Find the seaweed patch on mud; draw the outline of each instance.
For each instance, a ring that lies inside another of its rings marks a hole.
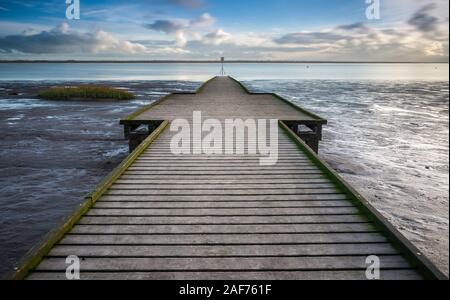
[[[45,90],[39,93],[38,97],[42,99],[49,100],[115,100],[132,100],[136,98],[134,94],[126,90],[112,87],[108,86],[94,85],[83,85],[79,86],[72,86],[52,87]]]

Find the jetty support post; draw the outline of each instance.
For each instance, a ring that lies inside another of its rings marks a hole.
[[[322,124],[315,122],[309,122],[301,121],[303,122],[291,121],[285,121],[285,124],[300,138],[316,153],[319,153],[319,143],[322,139]]]
[[[131,153],[149,136],[164,122],[162,121],[147,121],[143,122],[135,121],[123,123],[124,127],[124,133],[125,137],[129,142],[129,152]]]

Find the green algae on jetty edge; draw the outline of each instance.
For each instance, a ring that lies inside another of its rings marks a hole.
[[[99,99],[124,100],[130,100],[135,99],[135,95],[130,92],[116,88],[106,86],[90,85],[85,85],[81,86],[75,86],[53,87],[39,93],[38,97],[48,100],[95,100]]]

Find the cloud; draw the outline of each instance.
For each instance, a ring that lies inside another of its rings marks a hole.
[[[187,41],[184,31],[187,25],[183,23],[178,21],[164,20],[158,20],[153,23],[144,25],[145,28],[161,32],[168,34],[174,34],[175,36],[176,42],[178,47],[183,47],[186,45]]]
[[[145,24],[144,26],[145,28],[157,31],[163,32],[169,34],[174,33],[180,30],[185,28],[185,25],[180,22],[167,20],[158,20],[151,24]]]
[[[231,41],[232,37],[232,35],[228,33],[221,29],[219,29],[215,31],[204,35],[201,41],[206,44],[220,45]]]
[[[0,49],[4,52],[18,52],[32,54],[72,53],[98,53],[102,52],[119,53],[125,53],[132,54],[145,52],[146,47],[140,44],[122,40],[107,32],[101,30],[97,30],[93,32],[87,32],[83,33],[72,31],[67,23],[62,24],[50,30],[33,33],[25,33],[17,35],[12,35],[4,37],[0,37]]]
[[[120,58],[171,59],[214,59],[221,56],[236,59],[334,60],[377,61],[448,61],[448,13],[441,6],[448,6],[448,0],[403,0],[389,1],[389,12],[394,4],[397,8],[394,18],[389,20],[386,7],[381,21],[343,24],[327,28],[318,28],[307,31],[300,28],[289,30],[274,28],[268,19],[266,28],[273,28],[270,32],[260,26],[257,32],[233,31],[226,27],[218,26],[216,18],[209,13],[199,14],[193,18],[177,18],[168,14],[174,9],[186,11],[186,7],[197,8],[205,5],[206,1],[192,0],[146,0],[153,5],[157,2],[166,12],[152,10],[151,15],[139,5],[121,6],[111,12],[101,6],[92,8],[90,23],[80,23],[80,28],[108,28],[107,32],[102,30],[73,31],[66,23],[50,30],[42,23],[37,24],[29,23],[0,21],[0,55],[4,57],[33,56],[33,54],[50,53],[54,57],[76,58],[76,52],[86,58],[93,57],[92,53],[107,57],[102,53],[115,53],[109,57]],[[168,5],[178,5],[183,7],[165,7]],[[232,28],[236,28],[233,23],[228,22]],[[432,1],[436,4],[427,6]],[[118,37],[125,36],[124,40]]]
[[[209,14],[205,13],[195,19],[189,20],[157,20],[150,24],[144,24],[144,27],[148,29],[163,32],[168,34],[175,33],[181,30],[199,29],[204,28],[208,28],[214,25],[217,20]]]
[[[209,14],[208,13],[204,13],[199,17],[195,19],[190,21],[189,24],[192,27],[196,28],[209,27],[213,26],[216,22],[216,19]]]
[[[436,27],[442,30],[434,30],[432,34],[423,32],[410,25],[407,18],[403,23],[397,23],[395,27],[378,27],[371,24],[361,22],[341,25],[316,31],[305,31],[293,32],[280,35],[275,32],[269,33],[230,33],[222,29],[214,28],[215,19],[207,14],[193,20],[173,21],[179,26],[170,26],[177,31],[171,33],[176,39],[173,46],[186,50],[186,58],[197,58],[209,59],[222,56],[244,59],[270,59],[358,61],[443,61],[448,60],[448,37],[442,29],[442,20]]]
[[[253,59],[287,59],[310,60],[343,60],[366,61],[448,61],[448,27],[444,24],[449,21],[435,5],[422,5],[429,0],[424,0],[421,7],[416,7],[407,13],[410,17],[394,23],[370,23],[360,22],[341,25],[314,31],[306,31],[288,32],[280,35],[275,32],[243,33],[230,33],[223,29],[214,28],[216,21],[211,15],[205,14],[193,20],[177,20],[163,32],[175,36],[175,45],[189,51],[189,57],[202,58],[209,58],[223,55],[230,57]]]
[[[399,24],[394,28],[385,28],[371,27],[364,23],[356,23],[337,26],[329,29],[314,32],[299,32],[289,33],[273,39],[273,42],[281,47],[304,47],[306,52],[308,48],[316,49],[314,53],[308,53],[317,57],[326,57],[331,60],[387,61],[403,61],[407,60],[426,61],[440,61],[448,59],[448,31],[442,30],[441,21],[429,14],[434,8],[430,6],[422,9],[413,15],[410,20],[415,20]],[[274,53],[281,50],[275,48]]]
[[[370,29],[367,25],[362,22],[357,22],[357,23],[342,25],[337,27],[336,29],[339,30],[355,32],[364,33],[365,33],[371,30]]]
[[[198,30],[206,30],[213,26],[216,22],[216,19],[209,14],[205,13],[197,18],[190,20],[157,20],[150,24],[145,24],[144,27],[148,29],[174,35],[176,40],[177,46],[182,47],[186,45],[188,40],[186,36],[190,36],[194,37],[199,36]]]
[[[330,32],[299,32],[297,33],[293,33],[287,34],[281,37],[274,40],[277,44],[307,44],[324,43],[328,43],[337,41],[345,38],[345,36]]]
[[[408,22],[409,24],[414,26],[419,30],[423,32],[430,32],[436,30],[437,27],[439,23],[439,18],[431,14],[437,7],[437,5],[433,3],[433,4],[426,5],[416,12]]]

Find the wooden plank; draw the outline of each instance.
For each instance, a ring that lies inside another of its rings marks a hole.
[[[292,174],[294,175],[286,174],[268,174],[270,175],[257,174],[243,175],[245,174],[233,175],[207,175],[203,174],[193,175],[186,176],[177,174],[162,176],[151,176],[150,174],[146,175],[132,174],[131,172],[127,172],[121,176],[118,180],[141,180],[162,181],[167,183],[172,182],[180,182],[188,180],[196,181],[201,180],[206,182],[213,181],[225,182],[230,181],[246,181],[254,180],[255,182],[260,181],[266,181],[272,182],[279,181],[283,181],[287,183],[292,182],[296,183],[297,182],[310,179],[325,179],[324,175],[320,173],[314,174]]]
[[[190,170],[155,170],[149,169],[144,171],[134,170],[129,170],[124,174],[129,175],[150,175],[157,176],[170,175],[197,176],[211,176],[216,175],[220,176],[225,175],[237,176],[248,175],[254,175],[259,176],[264,175],[268,175],[272,176],[277,175],[296,175],[315,174],[313,175],[323,174],[323,172],[317,169],[307,170],[286,170],[282,169],[278,170],[269,169],[265,170],[260,169],[250,170],[219,170],[215,171],[205,170],[198,170],[194,171]]]
[[[178,202],[191,201],[209,201],[232,202],[259,201],[314,201],[337,200],[343,200],[347,199],[347,196],[343,194],[299,194],[295,195],[246,195],[245,197],[237,195],[194,195],[190,196],[184,195],[131,195],[104,195],[101,199],[104,201],[134,201],[138,202],[155,201],[165,201],[163,202],[172,201]]]
[[[247,163],[252,162],[259,163],[260,157],[252,156],[200,156],[196,157],[190,156],[168,156],[156,157],[152,155],[142,155],[139,159],[140,162],[150,162],[173,163],[178,163],[211,162],[221,162],[240,163],[238,162]],[[309,158],[303,157],[279,157],[277,162],[310,162]]]
[[[248,154],[255,155],[265,156],[268,154],[259,150],[257,145],[256,149],[251,147],[250,148],[242,146],[243,147],[235,147],[237,146],[232,147],[228,145],[223,145],[222,148],[219,148],[223,154],[232,155],[236,156],[239,155],[244,155]],[[175,157],[181,154],[176,154],[170,146],[171,145],[166,145],[162,147],[153,147],[148,150],[147,154],[164,153],[168,153],[173,154]],[[277,151],[279,153],[283,153],[287,154],[290,153],[298,155],[298,147],[293,144],[290,146],[281,146],[276,144],[272,147],[278,146]],[[227,154],[224,149],[230,149],[228,150],[233,152]],[[202,154],[211,154],[209,153],[203,152]],[[190,150],[192,151],[193,147],[192,144]],[[191,152],[190,154],[195,154]],[[274,149],[276,148],[271,148]]]
[[[128,170],[131,171],[181,171],[183,172],[187,170],[192,171],[198,171],[202,172],[206,171],[210,172],[219,171],[219,172],[226,171],[238,172],[255,171],[261,172],[262,171],[300,171],[317,171],[317,167],[313,166],[304,166],[300,167],[290,166],[280,166],[276,165],[270,166],[260,166],[256,165],[252,166],[243,166],[238,168],[235,166],[228,166],[216,167],[202,166],[200,163],[199,165],[190,167],[184,167],[173,165],[164,167],[160,167],[149,165],[145,166],[141,165],[134,165],[129,167]]]
[[[141,183],[115,183],[109,190],[133,190],[137,191],[148,190],[158,190],[156,191],[166,190],[175,191],[180,190],[184,191],[199,190],[214,190],[218,191],[233,190],[269,190],[268,193],[273,190],[280,190],[288,191],[286,190],[323,189],[332,189],[336,191],[334,184],[328,182],[326,183],[308,183],[286,184],[279,183],[277,184],[273,183],[269,184],[232,184],[226,185],[216,184],[218,185],[210,184],[205,184],[199,183],[192,185],[178,185],[174,184],[168,185],[162,184],[156,185]]]
[[[140,156],[141,159],[150,160],[196,160],[200,161],[219,160],[253,160],[258,159],[262,157],[261,155],[252,155],[248,154],[242,155],[204,155],[206,154],[198,155],[174,155],[171,153],[163,152],[165,153],[151,153],[147,152]],[[285,160],[290,160],[307,161],[307,158],[303,155],[298,153],[288,154],[278,153],[278,160],[282,161]]]
[[[133,163],[133,167],[139,168],[142,167],[147,167],[156,169],[161,168],[187,168],[191,169],[200,168],[206,168],[210,169],[221,168],[227,169],[228,168],[238,168],[244,169],[257,167],[260,168],[264,168],[259,165],[259,161],[250,163],[239,162],[235,163],[231,162],[200,162],[184,163],[170,162],[164,163],[142,162]],[[278,166],[276,167],[289,168],[304,169],[308,167],[315,167],[312,163],[308,162],[277,162],[273,167]]]
[[[235,143],[234,145],[223,143],[222,145],[218,145],[217,148],[221,150],[219,155],[227,155],[229,156],[244,155],[248,154],[253,155],[267,155],[267,153],[261,152],[259,149],[259,144],[257,143],[254,145],[248,146],[247,142],[244,144],[236,145]],[[280,153],[284,152],[287,153],[293,153],[297,155],[302,155],[302,154],[298,152],[298,147],[291,142],[284,144],[269,142],[265,145],[273,147],[271,149],[276,149]],[[181,146],[173,145],[169,143],[160,145],[154,145],[150,148],[149,148],[145,154],[151,154],[163,152],[173,154],[175,157],[181,154],[176,154],[171,150],[181,148]],[[192,151],[194,145],[192,142],[185,146],[188,149]],[[224,149],[233,150],[233,153],[227,153]],[[206,152],[202,152],[202,154],[209,155],[216,155]],[[189,153],[183,154],[183,156],[188,155],[195,155],[191,152]],[[242,153],[235,150],[244,151]]]
[[[243,143],[251,142],[252,143],[258,143],[259,141],[267,143],[271,141],[272,136],[270,130],[270,124],[266,124],[266,131],[268,133],[264,136],[251,136],[254,134],[249,135],[248,128],[244,131],[238,129],[240,128],[234,128],[234,138],[231,139],[222,132],[212,136],[218,141],[222,141],[223,144],[236,142]],[[168,132],[157,142],[153,144],[155,146],[167,144],[171,143],[171,138],[174,136],[175,132]],[[280,143],[289,144],[289,139],[287,136],[280,134],[282,132],[278,130],[278,142]],[[205,131],[198,135],[203,139],[211,137],[211,133]],[[191,127],[194,121],[191,114],[191,118],[186,119],[190,123]],[[218,121],[224,125],[223,123],[227,121],[226,119],[219,119]],[[258,135],[259,128],[256,128]],[[189,139],[192,143],[193,138]],[[222,126],[222,129],[225,129],[225,126]],[[315,124],[314,122],[311,124]]]
[[[212,217],[208,216],[182,217],[169,217],[171,218],[155,216],[141,217],[118,216],[108,217],[100,216],[86,216],[81,219],[78,224],[96,224],[113,225],[115,224],[144,225],[166,224],[166,225],[177,224],[209,225],[216,224],[302,224],[309,224],[360,223],[369,221],[366,218],[360,215],[318,215],[314,216],[254,216],[236,217],[230,216],[220,217],[216,216]]]
[[[236,280],[246,281],[257,280],[367,280],[364,270],[357,271],[292,271],[248,272],[119,272],[81,272],[81,280],[191,280],[195,278],[197,280]],[[414,270],[382,270],[380,280],[419,280],[423,278]],[[29,278],[31,280],[66,280],[66,276],[64,271],[60,272],[32,272]]]
[[[240,216],[263,215],[326,215],[349,214],[355,214],[359,211],[353,207],[347,207],[341,208],[336,208],[253,208],[249,209],[243,208],[238,208],[234,209],[230,208],[223,209],[219,208],[209,209],[203,209],[199,208],[193,209],[120,209],[92,208],[86,215],[92,216],[96,215],[105,216],[118,216],[122,215],[133,216],[147,216],[156,215],[179,216],[183,216],[196,215],[194,216],[207,215],[214,216],[221,215]]]
[[[176,157],[190,157],[193,155],[189,154],[187,155],[179,154],[177,155],[172,153],[169,149],[165,150],[160,149],[162,150],[155,149],[147,152],[146,155],[158,156],[167,155],[165,156]],[[280,157],[304,157],[304,155],[299,153],[298,149],[297,148],[293,149],[278,149],[277,153],[279,158]],[[259,151],[257,151],[253,153],[248,153],[246,150],[245,153],[238,153],[234,152],[231,154],[225,154],[228,156],[233,156],[240,157],[247,156],[251,155],[257,157],[266,157],[267,155],[266,153],[262,153]],[[220,155],[211,155],[214,156],[220,157]]]
[[[209,164],[231,164],[233,165],[242,163],[245,164],[252,164],[259,165],[260,159],[263,157],[248,157],[244,156],[222,157],[209,157],[202,159],[194,159],[190,157],[177,156],[164,158],[155,158],[146,156],[148,157],[140,157],[135,163],[158,164],[184,164],[189,165],[197,163],[201,163],[202,165]],[[300,165],[305,164],[312,164],[312,162],[306,158],[283,158],[277,160],[278,164],[285,164],[292,163]]]
[[[233,139],[234,141],[241,142],[258,142],[259,140],[263,140],[270,141],[270,136],[268,133],[266,137],[253,137],[249,136],[247,132],[243,132],[242,130],[238,131],[239,135],[235,135],[235,139]],[[158,145],[168,143],[170,143],[173,135],[172,132],[167,132],[156,142],[152,145]],[[284,135],[278,134],[278,141],[281,143],[289,143],[290,141],[288,137]],[[217,140],[221,140],[222,142],[226,142],[228,141],[226,137],[222,135],[222,138],[220,138],[220,134],[214,136]],[[205,138],[210,135],[210,132],[203,132],[202,137],[203,138]],[[269,134],[270,127],[269,124],[266,129]],[[192,123],[192,118],[188,120]],[[244,137],[243,139],[242,137],[242,133]],[[220,120],[218,121],[222,121],[224,120]],[[235,128],[235,132],[236,134],[236,130]],[[278,131],[279,133],[282,131]]]
[[[247,143],[251,142],[252,143],[258,143],[259,140],[269,142],[271,141],[269,133],[266,138],[261,137],[259,138],[253,138],[248,136],[248,134],[244,134],[244,139],[241,138],[241,136],[235,136],[232,142]],[[158,139],[152,146],[166,145],[171,143],[173,136],[171,132],[167,132]],[[289,139],[286,135],[280,134],[282,132],[278,130],[278,143],[282,144],[293,145]],[[219,135],[215,135],[216,139],[222,141],[224,144],[229,141],[224,137],[221,139]],[[202,140],[211,134],[208,132],[202,135]],[[268,125],[267,130],[268,134],[270,129]],[[242,131],[240,131],[238,135],[242,135]]]
[[[253,225],[238,225],[234,224],[220,225],[211,225],[203,226],[182,224],[184,225],[154,225],[150,226],[144,225],[76,225],[71,232],[73,234],[161,234],[242,234],[246,233],[250,234],[271,233],[335,233],[374,232],[378,232],[371,224],[357,223],[359,224],[298,224],[280,225],[275,224]]]
[[[171,154],[175,156],[198,155],[197,153],[178,154],[178,155],[173,154],[169,145],[166,146],[168,147],[162,148],[156,148],[152,147],[147,150],[145,154],[166,153],[167,153]],[[305,157],[306,156],[302,153],[298,151],[298,147],[296,147],[294,143],[292,146],[288,146],[278,147],[278,153],[292,154]],[[232,156],[241,155],[266,155],[266,153],[259,151],[258,146],[255,153],[254,151],[251,152],[245,151],[245,153],[236,153],[236,151],[233,151],[233,153],[223,153],[218,155],[222,155]],[[231,147],[231,145],[229,149],[235,150],[238,148],[236,147]],[[248,150],[248,148],[246,147],[241,147],[240,149]],[[208,154],[209,153],[203,153],[203,152],[200,154],[204,154],[209,155]],[[209,154],[210,156],[211,155],[216,156],[216,154]],[[255,149],[249,148],[253,150]],[[192,146],[191,149],[192,151]]]
[[[153,188],[155,189],[141,190],[137,190],[111,189],[105,194],[110,195],[157,195],[161,196],[166,195],[240,195],[244,196],[249,195],[286,195],[309,194],[334,194],[340,192],[334,188],[315,188],[311,189],[305,188],[301,189],[301,188],[287,190],[279,189],[264,189],[246,190],[242,189],[228,190],[204,190],[200,189],[194,190],[165,190],[159,189]]]
[[[145,271],[209,270],[253,270],[257,271],[266,270],[339,270],[343,269],[358,270],[367,270],[366,256],[342,256],[340,257],[294,257],[242,258],[116,258],[112,259],[108,258],[85,258],[81,263],[81,267],[84,272],[103,270],[104,271]],[[36,269],[37,271],[66,270],[67,266],[64,258],[45,258]],[[401,256],[380,256],[381,266],[382,269],[396,268],[410,268],[410,266]]]
[[[347,244],[325,245],[284,245],[220,246],[180,246],[176,247],[170,246],[110,246],[106,247],[102,246],[84,246],[58,245],[54,247],[48,256],[53,257],[66,257],[70,255],[76,255],[80,257],[185,257],[253,257],[276,256],[293,256],[297,257],[304,256],[322,256],[331,255],[335,256],[348,255],[392,255],[398,252],[388,243],[381,243],[379,244]]]
[[[222,139],[221,145],[217,145],[223,148],[227,147],[230,148],[243,148],[247,149],[258,148],[260,140],[238,140],[234,139],[230,141],[226,141]],[[266,144],[266,145],[275,144],[281,149],[297,149],[293,143],[292,144],[289,140],[285,140],[271,141],[269,137],[268,139],[264,140],[264,139],[260,141]],[[171,146],[171,141],[170,139],[166,141],[160,141],[152,145],[151,150],[170,150],[172,145]],[[189,146],[193,147],[194,144],[191,139]],[[179,145],[174,145],[177,146]]]
[[[134,184],[163,185],[171,186],[176,185],[196,185],[201,183],[203,185],[222,185],[220,186],[232,185],[233,186],[237,184],[245,185],[250,184],[271,184],[275,185],[280,184],[296,184],[319,183],[330,183],[330,181],[325,178],[321,177],[315,178],[293,179],[263,179],[244,178],[239,180],[235,179],[214,179],[214,177],[202,179],[203,178],[191,178],[177,179],[173,181],[169,181],[162,179],[158,178],[146,177],[148,178],[143,177],[139,179],[127,176],[122,176],[120,179],[116,180],[115,184]]]
[[[222,135],[222,137],[219,136],[222,134],[214,135],[217,141],[221,141],[222,144],[233,143],[254,143],[258,144],[259,141],[264,141],[267,143],[271,141],[270,130],[270,126],[267,126],[267,137],[252,137],[247,134],[240,131],[238,135],[235,134],[233,139],[228,139]],[[170,131],[163,136],[159,140],[152,145],[156,147],[158,146],[167,145],[171,143],[173,135]],[[289,138],[284,135],[280,134],[282,132],[278,130],[278,144],[283,145],[291,145]],[[210,132],[205,132],[202,135],[202,139],[210,136]]]
[[[119,202],[115,201],[113,202],[101,201],[96,204],[96,208],[140,208],[213,208],[225,208],[229,207],[250,208],[279,207],[279,208],[288,207],[292,208],[315,207],[348,207],[352,206],[350,202],[346,200],[342,201],[270,201],[248,202],[201,202],[197,201],[191,202],[181,202],[175,201],[161,202],[145,202],[141,201],[137,202]]]
[[[335,233],[331,234],[246,234],[196,235],[82,235],[68,234],[59,244],[84,245],[161,245],[197,245],[201,244],[208,245],[251,245],[274,244],[328,244],[351,243],[384,243],[388,240],[379,233],[355,233],[351,234],[343,233]]]

